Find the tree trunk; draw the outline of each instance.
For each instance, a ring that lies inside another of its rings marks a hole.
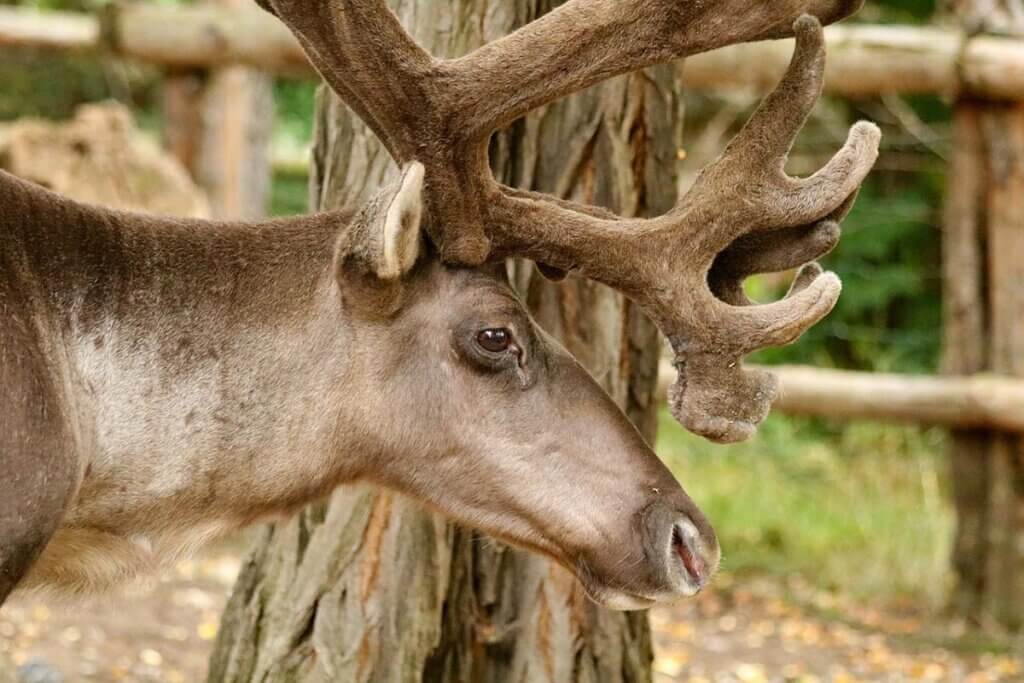
[[[644,681],[651,679],[652,644],[646,615],[609,612],[588,601],[572,576],[554,564],[450,524],[401,497],[365,488],[345,487],[327,503],[312,506],[294,520],[264,530],[242,572],[225,613],[208,680],[215,681]],[[495,138],[491,152],[496,173],[504,182],[602,204],[626,214],[665,212],[674,202],[678,103],[673,70],[664,68],[617,80],[531,116]],[[650,438],[654,439],[659,341],[653,326],[622,297],[601,286],[574,278],[555,286],[538,276],[532,265],[517,263],[509,270],[542,325],[562,339]],[[312,188],[314,206],[350,206],[365,198],[380,183],[391,165],[386,152],[334,97],[320,97]],[[461,54],[532,19],[556,3],[549,0],[509,0],[497,4],[473,0],[391,0],[403,22],[422,44],[438,55]]]
[[[951,166],[944,242],[945,316],[945,370],[950,373],[963,374],[985,371],[1016,377],[1024,376],[1024,262],[1024,105],[1017,103],[982,103],[964,99],[957,103],[954,116],[954,154]],[[1024,617],[1024,440],[1021,435],[994,431],[954,431],[952,450],[954,497],[958,519],[953,562],[958,581],[953,605],[963,613],[981,620],[993,619],[1007,626],[1019,628]],[[967,28],[1003,32],[1024,30],[1017,0],[1002,0],[996,3],[958,0],[952,4]]]

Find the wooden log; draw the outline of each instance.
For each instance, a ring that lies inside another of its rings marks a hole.
[[[163,116],[165,124],[163,128],[164,145],[173,156],[178,159],[194,178],[202,139],[202,97],[205,78],[203,71],[194,69],[180,70],[171,68],[166,71],[162,84],[162,102]]]
[[[985,212],[986,188],[989,183],[985,136],[980,123],[985,103],[962,101],[954,109],[952,151],[947,179],[942,236],[943,274],[943,344],[942,371],[949,375],[969,375],[989,370],[987,322],[989,307],[988,302]],[[988,505],[993,434],[985,429],[953,429],[950,435],[950,458],[952,498],[958,516],[951,559],[958,581],[951,597],[956,611],[966,615],[978,615],[984,594],[987,547]]]
[[[269,151],[273,125],[273,81],[266,71],[241,63],[229,61],[206,71],[193,68],[169,67],[164,86],[165,137],[167,145],[186,167],[208,196],[214,217],[226,219],[258,219],[265,216],[269,201],[271,174]],[[200,9],[225,9],[225,15],[234,12],[251,13],[243,0],[208,0]],[[126,16],[138,17],[133,6],[107,20],[122,23]],[[108,36],[109,41],[124,48],[125,36],[116,34],[122,29],[113,29],[116,35]]]
[[[991,370],[1007,376],[1024,377],[1024,286],[1024,193],[1024,102],[1010,105],[988,105],[982,116],[982,126],[987,139],[989,172],[985,207],[987,226],[989,306],[989,349]],[[1003,625],[1016,630],[1024,629],[1024,436],[1004,429],[993,435],[990,454],[990,488],[988,498],[987,550],[982,614],[996,618]]]
[[[865,26],[828,28],[828,58],[825,84],[829,92],[854,97],[887,92],[950,92],[960,88],[956,59],[960,49],[961,40],[958,33],[932,28]],[[780,79],[792,55],[792,41],[773,41],[736,45],[688,58],[684,67],[684,83],[690,88],[738,87],[767,92]],[[1024,64],[1024,51],[1020,57]]]
[[[784,414],[803,415],[843,419],[867,419],[934,424],[965,428],[987,427],[1016,432],[1024,432],[1024,381],[984,375],[959,377],[943,376],[917,376],[832,370],[798,366],[775,366],[768,369],[780,378],[781,393],[773,409]],[[664,396],[668,386],[675,379],[675,369],[663,363],[660,374],[660,395]]]
[[[208,68],[231,63],[244,63],[276,74],[308,77],[314,74],[294,37],[279,21],[257,9],[229,9],[209,5],[171,6],[142,3],[111,6],[105,15],[103,32],[95,18],[67,12],[40,12],[0,7],[0,46],[17,46],[56,50],[99,51],[103,45],[120,56],[177,68]],[[830,55],[826,88],[834,94],[855,97],[888,93],[934,93],[990,99],[1024,100],[1024,40],[992,35],[966,36],[958,30],[903,26],[840,25],[826,29]],[[773,41],[733,46],[687,59],[684,70],[687,87],[700,89],[747,88],[766,91],[778,80],[790,58],[793,41]]]
[[[284,25],[266,12],[253,8],[233,8],[211,4],[203,4],[186,7],[165,6],[139,3],[112,5],[105,14],[103,36],[109,47],[118,54],[126,57],[168,66],[209,68],[234,64],[253,66],[271,73],[308,76],[314,74],[296,39]]]
[[[274,118],[273,85],[271,77],[256,68],[237,64],[220,67],[209,74],[202,98],[202,128],[195,169],[196,179],[209,195],[214,216],[227,219],[258,219],[265,216],[270,201],[271,167],[269,154]]]
[[[12,47],[58,51],[95,51],[100,45],[100,33],[99,22],[90,15],[66,12],[39,12],[9,7],[0,7],[0,47]]]
[[[1011,38],[983,35],[967,38],[959,31],[939,28],[899,26],[842,25],[826,28],[829,56],[826,74],[826,91],[840,96],[861,97],[889,93],[935,93],[945,95],[967,95],[987,99],[1024,99],[1024,41]],[[789,61],[792,51],[792,41],[775,41],[736,45],[688,58],[684,68],[686,87],[708,89],[736,87],[767,91],[778,81]]]

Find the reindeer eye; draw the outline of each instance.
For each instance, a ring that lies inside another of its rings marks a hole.
[[[483,349],[491,353],[501,353],[508,350],[511,345],[512,339],[512,335],[511,331],[505,328],[491,328],[480,331],[476,337],[477,344]]]

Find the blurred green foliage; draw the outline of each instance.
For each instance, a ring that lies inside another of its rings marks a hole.
[[[105,4],[102,0],[0,0],[0,6],[12,6],[38,10],[81,11],[93,11]]]
[[[70,117],[79,103],[106,99],[112,95],[105,71],[95,60],[80,58],[38,54],[21,50],[1,49],[0,54],[0,121],[26,116],[61,119]]]
[[[308,81],[278,80],[274,86],[274,96],[277,121],[278,134],[286,135],[307,145],[312,138],[315,103],[316,83]]]
[[[145,113],[141,118],[145,119],[154,106],[158,72],[142,65],[129,65],[117,60],[98,60],[92,57],[40,51],[0,48],[0,121],[29,116],[58,120],[70,117],[80,103],[117,99]],[[96,12],[109,0],[0,0],[0,6],[13,6],[42,11],[51,10],[78,12]]]
[[[874,22],[895,23],[923,23],[929,21],[935,14],[938,3],[934,0],[869,0],[858,15],[858,21],[876,23]]]
[[[822,261],[825,267],[840,274],[844,283],[843,294],[833,313],[791,346],[761,351],[755,360],[767,363],[802,363],[858,369],[912,372],[934,371],[938,360],[941,331],[941,282],[939,270],[939,237],[936,212],[941,205],[941,195],[924,181],[886,186],[879,179],[872,179],[864,188],[857,205],[844,223],[843,239],[834,252]]]
[[[904,121],[892,120],[890,111],[876,103],[862,111],[850,111],[844,124],[873,113],[884,132],[880,162],[864,186],[854,208],[843,224],[843,237],[834,252],[821,261],[825,267],[838,273],[844,281],[844,291],[834,312],[790,347],[767,349],[756,358],[764,363],[797,362],[854,369],[911,372],[932,372],[937,368],[941,338],[941,217],[946,179],[944,158],[949,150],[950,108],[936,98],[906,98],[890,104],[903,117],[912,119],[917,134],[930,136],[922,141],[903,130]],[[753,281],[750,288],[755,298],[777,298],[785,293],[777,284],[773,287]]]
[[[299,215],[309,212],[309,199],[308,178],[307,174],[294,173],[287,171],[279,171],[274,173],[271,189],[270,206],[269,213],[274,216],[282,216]]]

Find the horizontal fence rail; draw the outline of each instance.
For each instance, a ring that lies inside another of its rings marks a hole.
[[[826,28],[829,59],[826,68],[826,90],[832,94],[854,98],[888,93],[933,94],[1007,100],[1024,100],[1024,39],[983,35],[970,37],[958,31],[931,27],[900,26],[841,25]],[[745,87],[768,91],[784,73],[792,52],[792,41],[771,41],[736,45],[691,57],[685,61],[684,71],[686,86],[702,89]]]
[[[965,428],[996,428],[1004,431],[1024,432],[1024,381],[985,375],[964,377],[944,376],[921,376],[833,370],[799,366],[774,366],[766,369],[779,376],[781,392],[773,410],[784,414],[814,416],[841,419],[870,419],[942,425]],[[675,368],[663,362],[659,374],[659,395],[664,396],[668,387],[675,379]]]
[[[0,47],[17,47],[33,49],[107,54],[173,68],[213,68],[234,64],[250,65],[274,74],[299,77],[311,77],[315,75],[296,39],[282,23],[258,8],[235,10],[211,5],[186,7],[162,6],[141,3],[109,6],[96,16],[66,12],[42,12],[0,7]]]
[[[68,12],[41,12],[0,7],[0,46],[105,53],[171,67],[209,68],[231,63],[248,64],[280,75],[308,77],[314,74],[293,35],[276,19],[257,9],[234,10],[213,6],[174,7],[143,4],[110,5],[99,17]],[[992,99],[1024,100],[1024,40],[990,35],[971,36],[949,29],[903,26],[844,25],[829,27],[826,32],[830,54],[825,88],[835,94],[854,97],[890,93],[934,93]],[[791,41],[773,41],[732,46],[686,59],[684,73],[688,87],[704,89],[739,87],[767,90],[781,75],[792,51]]]

